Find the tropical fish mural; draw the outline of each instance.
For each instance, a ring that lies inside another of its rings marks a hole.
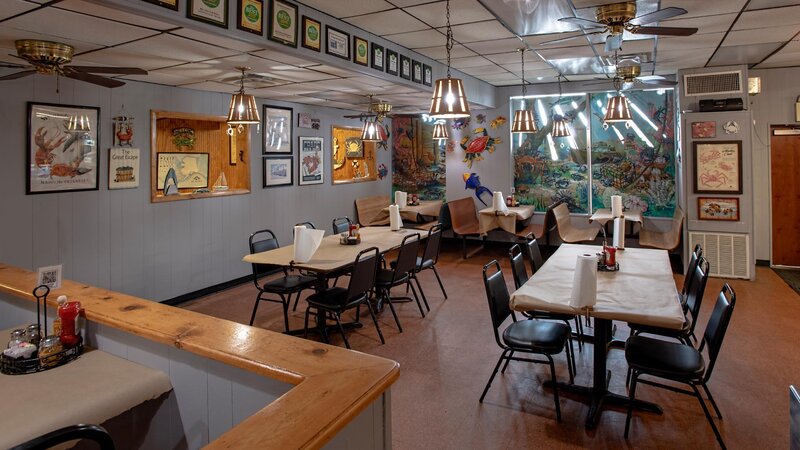
[[[424,123],[418,116],[395,116],[392,120],[391,142],[392,146],[392,182],[393,192],[398,190],[419,195],[420,200],[445,200],[446,182],[446,143],[432,140],[433,125]]]

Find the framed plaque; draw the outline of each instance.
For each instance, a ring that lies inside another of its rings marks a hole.
[[[224,28],[228,27],[228,0],[188,0],[187,15],[188,18],[200,21]]]
[[[241,30],[250,32],[259,35],[263,35],[263,0],[238,0],[237,17],[237,28]]]
[[[326,25],[326,53],[348,60],[350,59],[350,35],[333,27]]]
[[[387,49],[386,52],[386,72],[392,75],[399,75],[399,57],[397,52]]]
[[[302,21],[302,27],[303,31],[301,45],[305,48],[319,52],[321,51],[321,40],[322,36],[321,29],[321,23],[318,21],[307,16],[303,16]]]
[[[270,40],[284,44],[293,47],[297,47],[297,36],[298,30],[297,21],[298,13],[297,6],[283,0],[271,0],[270,6],[269,25],[269,31],[268,36]]]
[[[702,142],[694,141],[693,145],[694,155],[694,193],[719,193],[742,194],[742,141],[708,141]]]

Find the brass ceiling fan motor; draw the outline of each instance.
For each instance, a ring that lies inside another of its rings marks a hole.
[[[66,44],[48,41],[34,40],[16,40],[15,45],[18,56],[26,60],[36,67],[37,72],[44,74],[50,74],[57,73],[60,65],[71,63],[74,52],[74,48]]]
[[[624,82],[629,83],[640,77],[641,73],[641,65],[630,65],[628,66],[617,67],[616,72],[618,77],[624,80]]]
[[[636,2],[621,2],[607,5],[603,5],[597,8],[596,15],[597,22],[607,25],[609,31],[611,35],[621,35],[625,30],[625,24],[636,17]]]

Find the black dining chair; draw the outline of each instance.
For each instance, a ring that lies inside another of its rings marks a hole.
[[[532,310],[525,313],[526,317],[531,318],[547,320],[556,320],[565,321],[569,326],[569,322],[574,320],[576,328],[576,332],[579,336],[578,343],[579,352],[583,350],[583,324],[578,316],[573,314],[556,313],[545,311]],[[544,263],[537,240],[529,234],[524,245],[528,257],[531,268],[531,275],[535,274],[543,265]],[[524,270],[524,262],[522,267]],[[527,282],[527,275],[525,275],[526,279]]]
[[[64,427],[37,437],[11,448],[11,450],[40,450],[49,449],[54,447],[63,448],[59,445],[72,441],[92,441],[96,446],[89,446],[103,450],[115,450],[115,445],[109,433],[102,427],[97,425],[81,424]],[[85,444],[80,442],[82,448]]]
[[[718,296],[698,350],[690,345],[672,342],[641,336],[632,336],[627,340],[625,348],[625,357],[633,372],[629,392],[629,402],[624,437],[628,439],[636,391],[638,383],[660,387],[676,392],[696,396],[720,446],[726,448],[723,439],[712,418],[698,387],[702,387],[706,394],[719,419],[723,419],[721,413],[707,385],[711,376],[735,306],[736,294],[726,282]],[[647,379],[640,379],[641,376],[655,377],[689,385],[692,390],[686,390]],[[707,365],[702,353],[705,347],[708,353]]]
[[[352,226],[352,221],[346,216],[333,219],[332,224],[333,233],[334,235],[349,231],[351,224]]]
[[[309,288],[313,288],[316,279],[305,275],[290,275],[286,269],[275,266],[252,263],[253,280],[258,292],[250,320],[249,325],[253,324],[260,301],[281,303],[283,310],[285,331],[289,332],[288,315],[288,309],[291,302],[291,297],[294,293],[299,297],[302,291]],[[267,228],[251,234],[249,238],[249,248],[251,254],[263,252],[279,248],[278,242],[273,232]],[[263,282],[258,281],[262,277],[279,274],[283,273],[283,277],[271,278]],[[279,300],[263,296],[267,294],[273,294],[278,296]]]
[[[411,275],[411,279],[415,282],[420,295],[427,310],[431,311],[425,294],[418,278],[418,274],[425,270],[431,269],[435,275],[441,290],[445,299],[448,299],[447,294],[440,276],[436,268],[439,256],[442,233],[442,223],[436,223],[429,229],[422,256],[416,258],[415,268]],[[406,291],[408,294],[408,286]]]
[[[567,343],[570,332],[570,327],[562,323],[557,322],[528,320],[518,321],[509,304],[510,296],[499,263],[495,259],[483,267],[483,277],[496,343],[503,350],[490,378],[484,389],[479,401],[482,403],[502,363],[507,362],[500,373],[504,373],[510,360],[537,363],[549,364],[553,389],[557,420],[561,422],[561,416],[556,375],[553,356],[565,350],[569,361],[571,351]],[[523,358],[514,356],[515,352],[544,356],[546,360],[541,359]],[[499,328],[510,316],[513,321],[500,335]],[[567,362],[571,384],[574,380],[572,366]],[[493,273],[489,276],[490,269],[494,269]]]
[[[390,269],[379,268],[375,284],[376,296],[380,306],[384,302],[388,304],[392,314],[400,332],[403,331],[392,301],[391,288],[405,284],[410,287],[423,319],[425,314],[421,303],[414,287],[410,282],[415,267],[420,241],[420,236],[418,232],[407,236],[403,239],[399,249],[397,259],[390,265]]]
[[[513,244],[509,251],[509,255],[515,289],[520,289],[529,279],[525,266],[525,263],[522,251],[518,244]],[[563,314],[538,311],[526,311],[521,314],[531,320],[554,320],[563,322],[570,327],[570,321],[575,320],[578,327],[579,323],[577,317],[573,314]],[[570,332],[569,341],[571,356],[570,361],[573,373],[576,373],[576,365],[574,357],[574,347],[571,334]]]
[[[685,314],[688,308],[686,304],[689,287],[700,257],[703,256],[703,251],[701,245],[697,244],[692,251],[685,275],[680,295],[680,298]]]
[[[334,286],[313,294],[307,298],[308,307],[306,309],[304,321],[304,336],[307,337],[309,316],[312,309],[316,310],[317,314],[325,314],[331,316],[335,321],[347,348],[351,348],[344,331],[341,321],[341,313],[365,304],[372,318],[382,344],[386,343],[369,299],[370,291],[374,288],[379,259],[379,251],[377,247],[370,247],[358,253],[353,264],[350,280],[347,288]],[[323,336],[327,342],[327,333],[323,333]]]

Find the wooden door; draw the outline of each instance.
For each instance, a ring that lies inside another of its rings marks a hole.
[[[786,127],[772,127],[771,134],[771,145],[772,239],[772,265],[800,266],[800,134],[788,135],[775,135],[775,130],[790,130]]]

